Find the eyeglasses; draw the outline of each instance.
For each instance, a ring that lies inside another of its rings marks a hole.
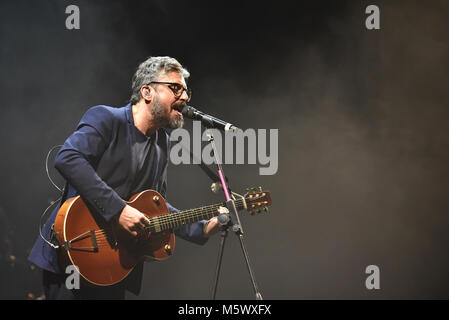
[[[185,91],[188,97],[188,100],[186,101],[190,101],[192,96],[192,91],[190,88],[186,88],[181,85],[181,84],[173,82],[163,82],[153,81],[147,84],[164,84],[168,86],[170,88],[174,95],[176,99],[179,99],[182,95],[184,90]]]

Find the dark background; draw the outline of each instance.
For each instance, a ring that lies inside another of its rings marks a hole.
[[[225,170],[235,191],[261,185],[272,192],[273,205],[269,214],[254,216],[242,213],[246,244],[262,295],[267,299],[449,299],[449,215],[449,137],[448,133],[449,5],[446,1],[290,1],[252,2],[210,1],[48,1],[1,1],[0,6],[1,209],[2,267],[0,277],[1,299],[25,299],[28,293],[40,294],[40,273],[26,262],[26,256],[38,234],[39,217],[50,201],[59,195],[46,178],[44,163],[46,154],[53,145],[62,144],[88,108],[98,104],[124,106],[130,95],[130,81],[137,65],[151,55],[168,55],[179,59],[191,72],[190,86],[194,91],[192,105],[244,128],[279,128],[279,171],[273,176],[259,176],[258,165],[225,165]],[[209,299],[220,237],[214,237],[203,248],[179,239],[175,255],[162,263],[146,264],[141,296],[128,295],[130,299]],[[194,165],[170,166],[168,199],[178,208],[188,208],[221,201],[223,196],[210,193],[208,177]],[[225,250],[218,299],[252,299],[254,295],[237,238],[230,233]],[[378,5],[381,12],[381,30],[367,30],[365,8],[370,4]],[[81,30],[67,30],[65,8],[71,4],[80,6]],[[367,290],[365,268],[372,263],[380,268],[380,290]],[[15,263],[5,261],[11,251],[16,257]],[[62,181],[53,168],[51,172],[60,186]]]

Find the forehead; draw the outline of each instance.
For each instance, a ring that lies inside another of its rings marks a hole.
[[[175,82],[181,84],[185,87],[186,87],[186,83],[184,78],[179,72],[173,71],[171,71],[167,73],[163,72],[158,78],[158,81],[160,81]]]

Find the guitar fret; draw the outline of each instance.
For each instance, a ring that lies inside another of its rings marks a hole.
[[[199,218],[203,219],[204,217],[204,211],[207,211],[207,208],[205,207],[201,207],[200,210],[199,214]]]

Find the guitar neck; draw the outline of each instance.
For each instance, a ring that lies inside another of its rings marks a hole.
[[[207,220],[213,217],[218,215],[217,209],[221,206],[226,206],[226,203],[218,203],[220,204],[215,204],[187,210],[171,214],[167,214],[151,218],[150,221],[150,228],[149,226],[151,232],[161,232],[167,230],[175,229],[183,225],[188,224],[202,220]],[[238,211],[244,208],[244,199],[239,199],[234,202]]]

